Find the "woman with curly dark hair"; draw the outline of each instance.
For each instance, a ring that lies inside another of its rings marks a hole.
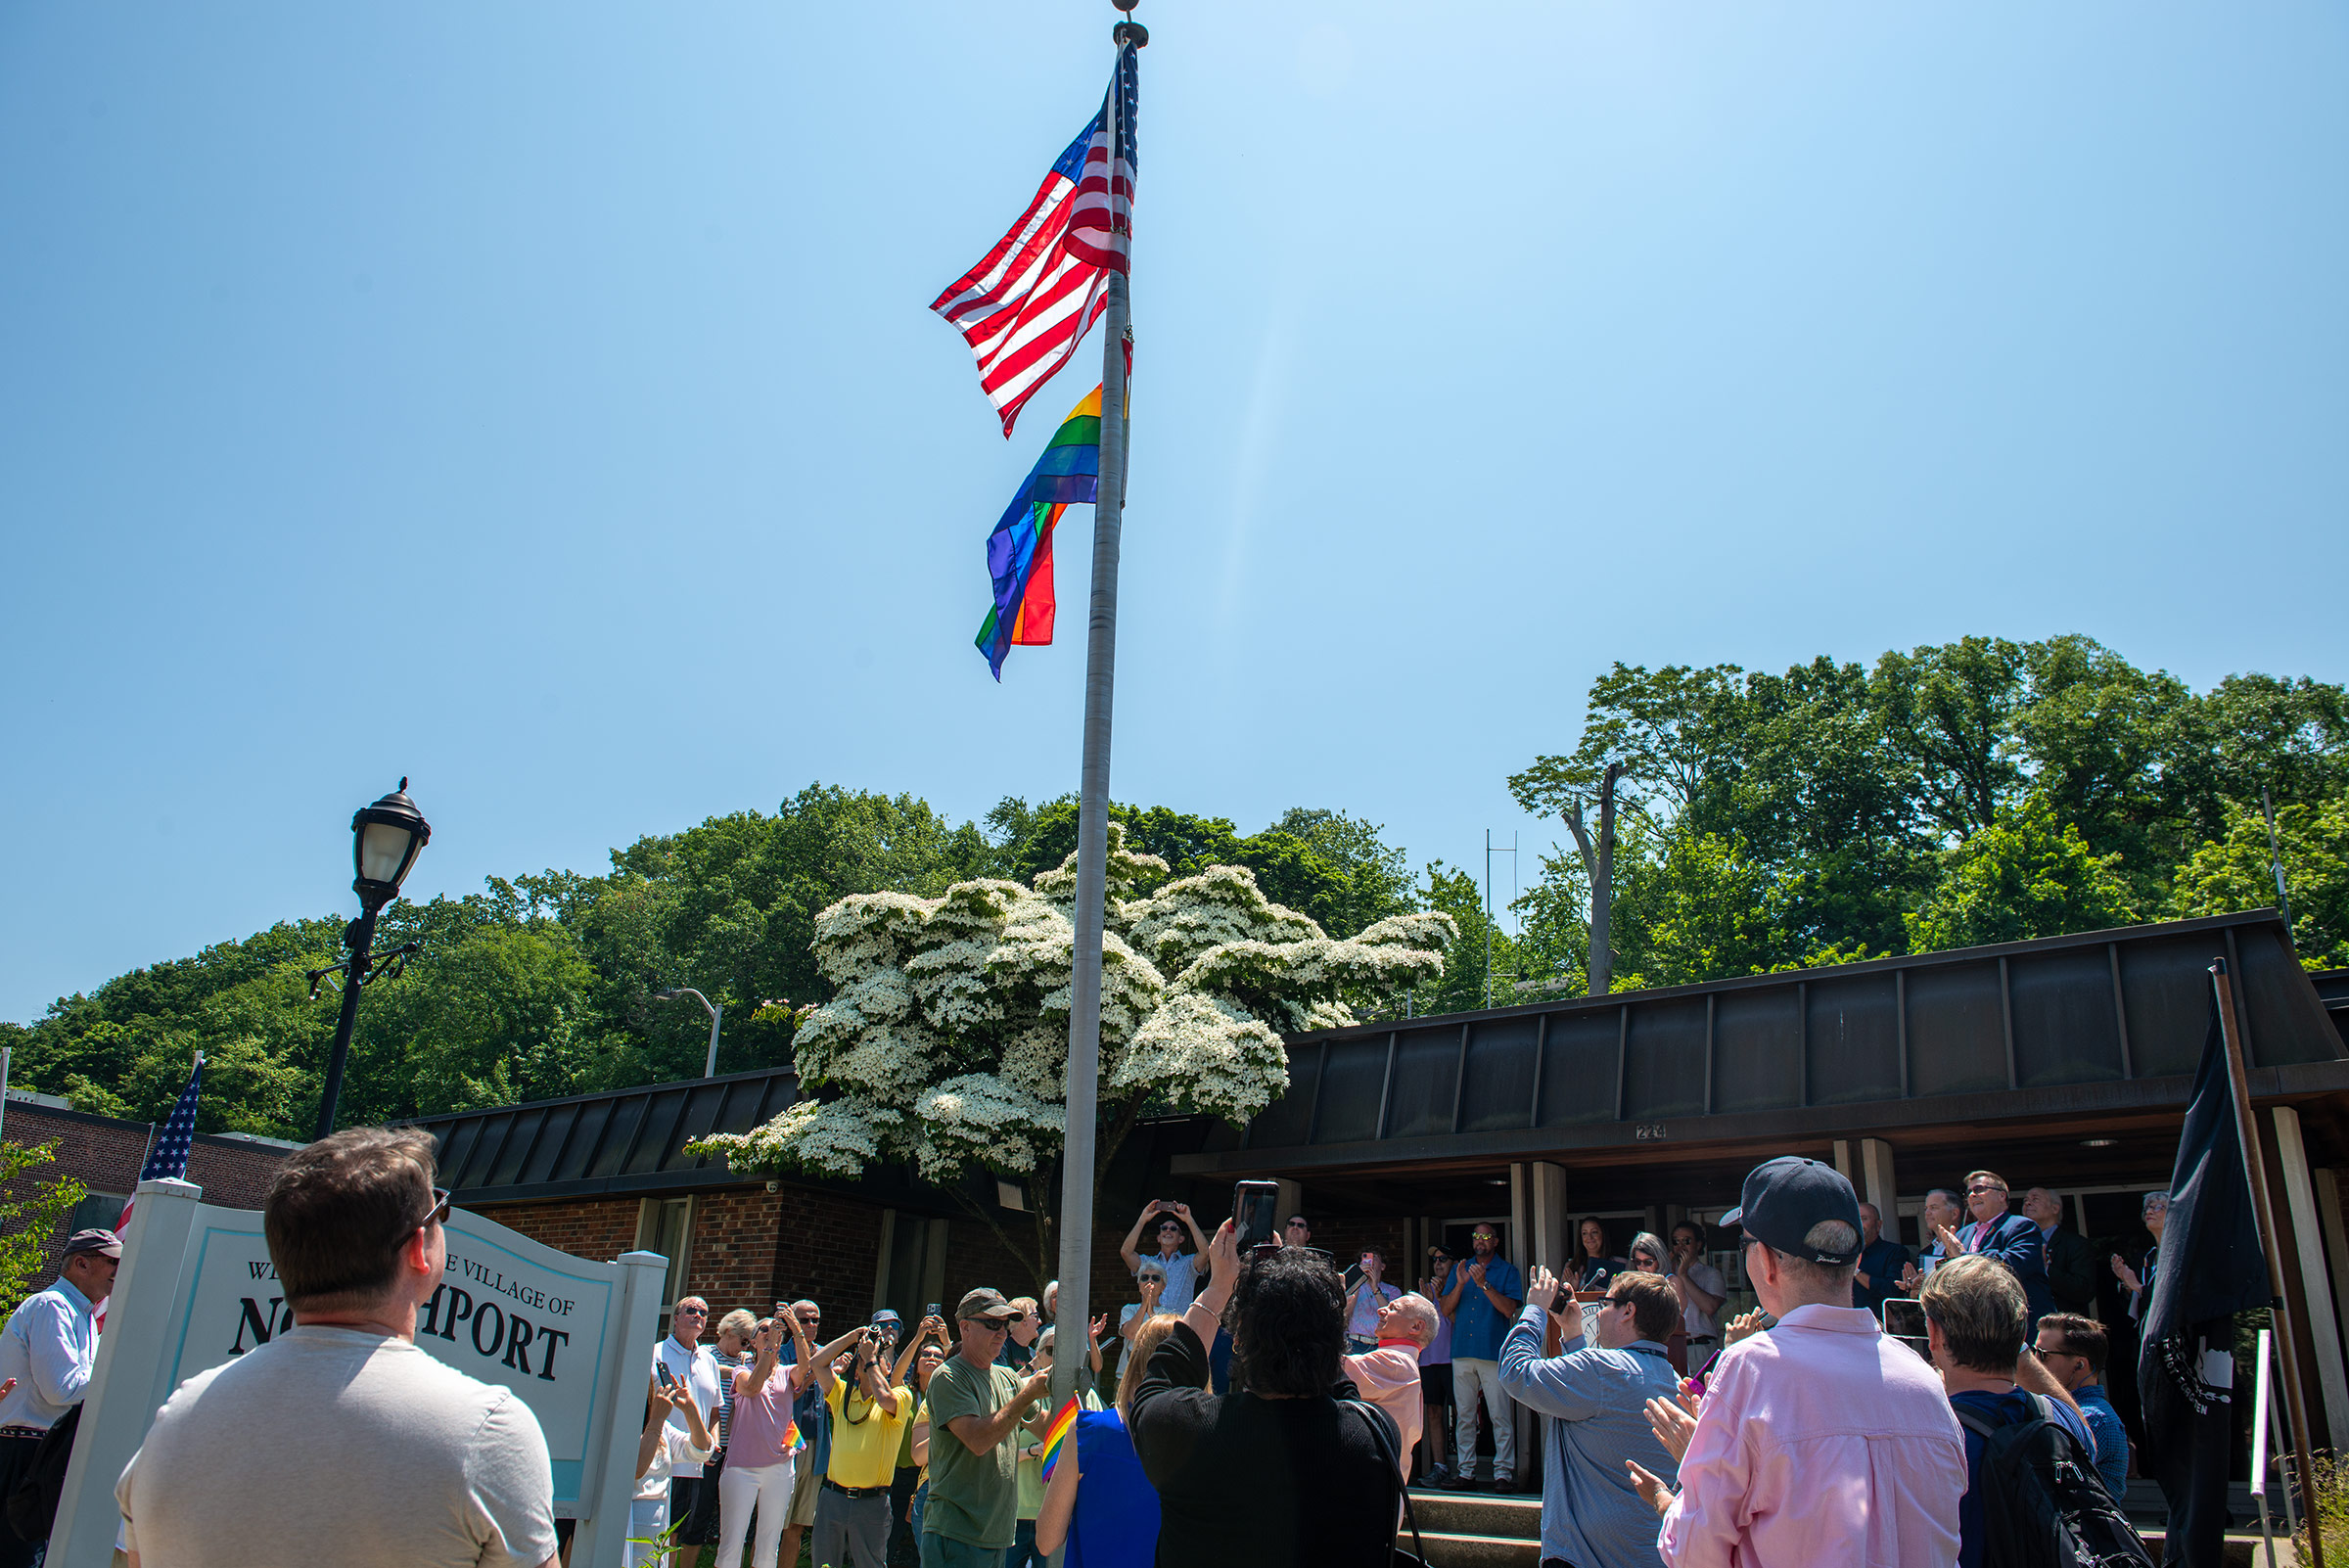
[[[1390,1561],[1400,1502],[1395,1424],[1342,1378],[1347,1301],[1341,1278],[1322,1256],[1300,1248],[1273,1249],[1241,1267],[1233,1227],[1226,1222],[1212,1241],[1213,1279],[1152,1355],[1132,1399],[1132,1445],[1162,1502],[1156,1560],[1161,1565],[1214,1563],[1241,1568],[1383,1568]],[[1234,1393],[1219,1396],[1206,1391],[1208,1351],[1228,1304]]]

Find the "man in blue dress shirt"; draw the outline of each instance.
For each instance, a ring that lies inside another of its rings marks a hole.
[[[1451,1341],[1458,1472],[1450,1486],[1455,1490],[1472,1490],[1477,1432],[1476,1413],[1480,1401],[1495,1434],[1494,1489],[1503,1491],[1513,1488],[1515,1454],[1511,1400],[1499,1382],[1498,1361],[1502,1342],[1524,1300],[1520,1272],[1497,1253],[1497,1234],[1490,1223],[1478,1223],[1472,1232],[1472,1256],[1452,1267],[1439,1308],[1452,1322]]]
[[[1548,1306],[1560,1283],[1537,1267],[1531,1281],[1531,1298],[1501,1348],[1500,1379],[1514,1399],[1552,1419],[1544,1447],[1541,1558],[1584,1568],[1652,1568],[1657,1561],[1656,1510],[1641,1498],[1626,1467],[1627,1460],[1678,1487],[1678,1462],[1658,1439],[1644,1412],[1649,1398],[1672,1400],[1679,1383],[1664,1344],[1681,1320],[1681,1302],[1661,1275],[1628,1272],[1611,1279],[1598,1316],[1595,1346],[1583,1339],[1583,1308],[1569,1297],[1562,1309],[1566,1331],[1559,1357],[1543,1356]]]

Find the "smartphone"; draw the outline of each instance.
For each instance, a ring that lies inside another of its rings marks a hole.
[[[1881,1314],[1882,1323],[1886,1333],[1908,1344],[1920,1355],[1928,1355],[1928,1338],[1925,1315],[1920,1300],[1910,1298],[1892,1298],[1884,1302]]]
[[[1279,1198],[1278,1183],[1267,1180],[1241,1180],[1234,1185],[1233,1217],[1238,1249],[1244,1254],[1254,1247],[1275,1244],[1276,1239],[1276,1215]]]
[[[936,1318],[942,1317],[942,1303],[927,1303],[924,1310],[925,1317]]]
[[[657,1381],[666,1390],[672,1389],[677,1385],[673,1375],[664,1362],[656,1360],[654,1370]]]

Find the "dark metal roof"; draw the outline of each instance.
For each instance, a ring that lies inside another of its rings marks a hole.
[[[2349,968],[2312,972],[2310,980],[2336,1030],[2342,1035],[2345,1045],[2349,1045]]]
[[[744,1132],[779,1114],[797,1099],[798,1080],[791,1068],[771,1069],[419,1119],[415,1125],[436,1136],[441,1182],[463,1202],[476,1203],[612,1192],[643,1193],[740,1184],[747,1178],[727,1171],[724,1161],[683,1154],[684,1144],[714,1132]]]
[[[2032,1116],[2101,1116],[2183,1101],[2208,1028],[2211,960],[2226,957],[2236,984],[2255,1094],[2316,1094],[2349,1086],[2343,1045],[2274,910],[2259,911],[1681,987],[1303,1034],[1289,1037],[1290,1090],[1244,1129],[1238,1146],[1177,1158],[1176,1174],[1206,1176],[1537,1158],[1555,1151],[1805,1135],[1845,1136],[1883,1128]]]

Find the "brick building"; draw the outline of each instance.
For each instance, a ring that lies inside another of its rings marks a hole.
[[[58,1144],[55,1162],[26,1173],[4,1188],[9,1199],[24,1198],[61,1176],[80,1179],[88,1194],[47,1239],[42,1283],[55,1272],[66,1238],[75,1229],[92,1226],[113,1227],[133,1189],[158,1126],[75,1111],[57,1096],[11,1090],[0,1128],[9,1142],[21,1145]],[[259,1208],[287,1153],[299,1144],[241,1134],[198,1134],[192,1142],[187,1178],[205,1189],[205,1201],[228,1207]]]
[[[1036,1271],[1013,1247],[1034,1245],[1030,1205],[1057,1207],[1058,1193],[1038,1194],[1008,1182],[974,1179],[957,1194],[940,1190],[902,1168],[874,1171],[856,1182],[747,1176],[682,1152],[686,1143],[713,1131],[743,1131],[776,1116],[797,1097],[797,1079],[789,1069],[766,1070],[423,1119],[440,1147],[441,1179],[460,1204],[567,1253],[601,1261],[639,1247],[672,1259],[668,1297],[701,1294],[719,1312],[810,1296],[835,1319],[891,1306],[911,1323],[932,1301],[947,1305],[973,1286],[991,1285],[1010,1295],[1036,1293]],[[1116,1247],[1147,1194],[1193,1202],[1207,1230],[1229,1209],[1228,1185],[1169,1180],[1171,1153],[1199,1145],[1197,1120],[1181,1118],[1138,1127],[1112,1171],[1101,1200],[1091,1290],[1096,1313],[1134,1298]],[[1378,1222],[1360,1229],[1398,1245],[1402,1226]]]

